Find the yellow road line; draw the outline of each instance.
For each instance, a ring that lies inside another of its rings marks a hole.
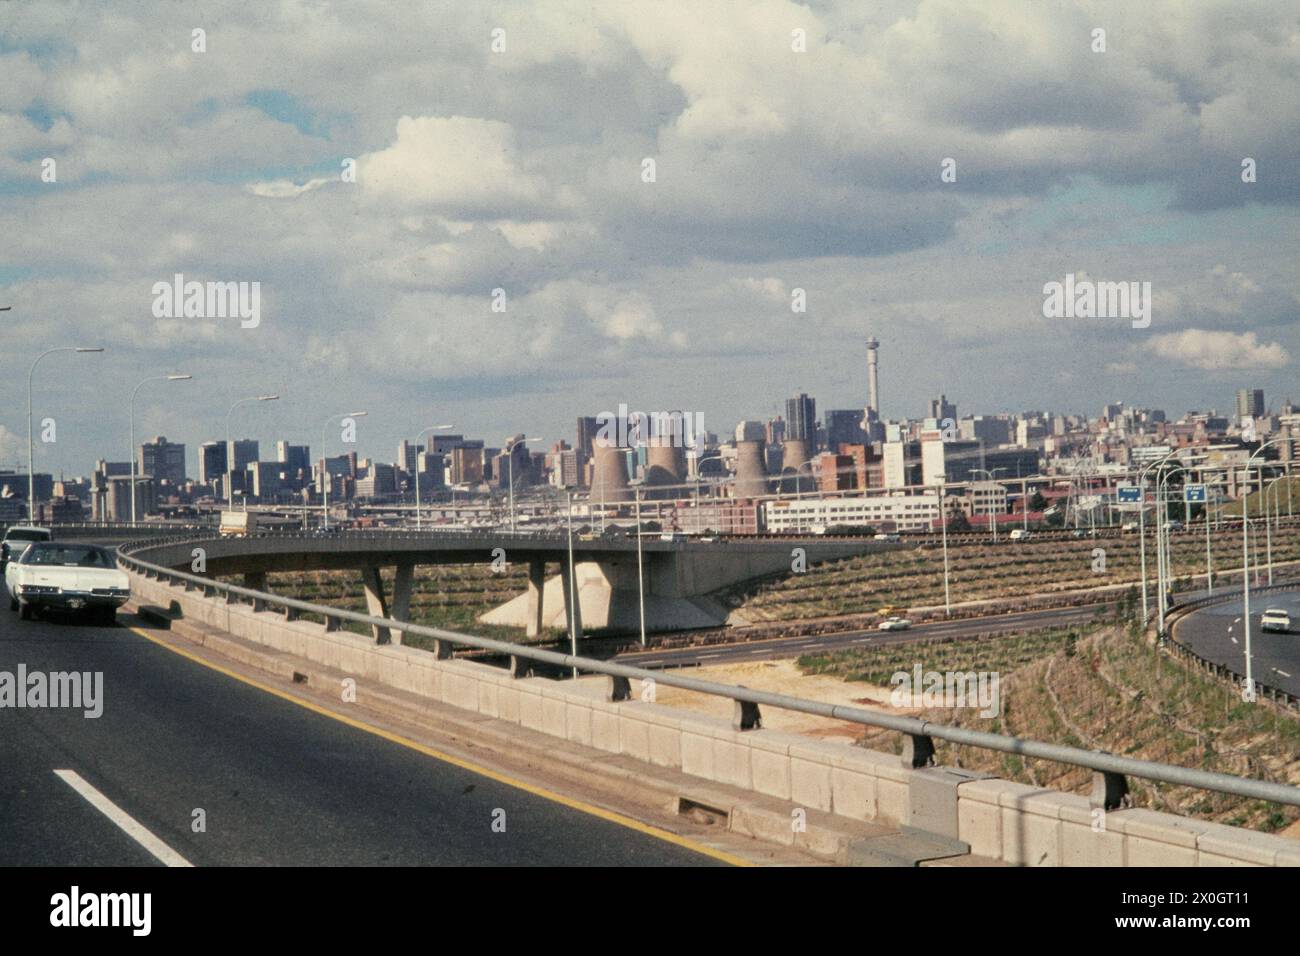
[[[427,746],[411,739],[344,715],[271,686],[252,679],[158,638],[136,627],[128,627],[132,632],[169,651],[240,682],[316,713],[441,761],[553,802],[735,866],[753,866],[751,862],[621,814],[598,807],[531,784]]]

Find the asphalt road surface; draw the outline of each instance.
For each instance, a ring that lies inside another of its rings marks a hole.
[[[193,865],[699,865],[719,862],[703,854],[436,759],[277,698],[161,648],[124,627],[100,628],[55,621],[22,621],[0,607],[0,672],[102,672],[103,716],[87,719],[82,710],[0,707],[0,865],[160,865],[160,858],[109,818],[115,811],[129,828]],[[195,810],[203,810],[206,832],[194,832]]]
[[[1026,630],[1083,624],[1091,621],[1104,604],[1080,607],[1054,608],[944,622],[918,624],[906,631],[883,632],[876,630],[849,631],[824,635],[784,638],[747,642],[698,646],[667,650],[632,651],[618,655],[612,659],[632,666],[651,668],[697,666],[795,658],[805,654],[844,650],[852,648],[903,644],[930,639],[969,636],[994,630]]]
[[[1251,595],[1251,644],[1254,680],[1300,696],[1300,590]],[[1207,660],[1229,667],[1239,675],[1245,672],[1244,626],[1242,620],[1243,602],[1239,599],[1197,610],[1174,624],[1174,638]],[[1262,632],[1259,619],[1267,608],[1283,608],[1289,612],[1294,627],[1291,633]]]

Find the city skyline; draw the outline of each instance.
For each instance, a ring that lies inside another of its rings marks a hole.
[[[544,14],[506,3],[468,16],[437,6],[298,19],[288,5],[251,13],[213,6],[200,52],[186,10],[97,7],[71,19],[33,5],[16,6],[0,54],[9,81],[0,108],[13,133],[0,148],[0,300],[5,306],[0,374],[0,463],[25,445],[23,380],[29,360],[50,344],[96,343],[111,350],[97,359],[51,361],[40,370],[39,401],[64,428],[40,467],[71,470],[98,450],[127,446],[125,415],[77,419],[74,409],[113,404],[132,383],[162,368],[196,373],[189,386],[141,395],[140,433],[179,434],[178,421],[210,422],[226,396],[276,389],[287,399],[248,427],[308,441],[307,409],[373,405],[373,448],[393,447],[409,430],[402,407],[430,408],[468,434],[509,428],[558,438],[585,408],[694,407],[723,422],[759,415],[801,389],[831,408],[865,405],[864,338],[882,339],[882,414],[894,418],[944,391],[969,409],[1092,408],[1101,400],[1171,408],[1226,407],[1244,384],[1285,398],[1300,343],[1293,247],[1300,182],[1293,160],[1300,106],[1287,96],[1294,62],[1285,2],[1221,16],[1210,2],[1174,18],[1165,6],[1082,5],[1072,10],[921,0],[881,5],[720,4],[681,29],[630,4],[564,7],[562,30]],[[1045,318],[1044,286],[1067,279],[1151,284],[1149,328],[1121,318]],[[201,283],[259,283],[257,322],[160,310],[152,289],[180,275]],[[385,55],[338,60],[333,38],[343,33]],[[1064,73],[1078,88],[1069,98],[1049,94]]]

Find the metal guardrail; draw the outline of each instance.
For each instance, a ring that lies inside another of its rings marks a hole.
[[[340,620],[433,639],[436,658],[450,658],[453,646],[464,646],[507,656],[514,676],[527,676],[526,661],[536,661],[572,670],[605,675],[611,678],[610,700],[628,700],[632,678],[735,701],[735,729],[745,731],[761,728],[760,707],[765,706],[894,731],[904,735],[903,766],[917,768],[934,764],[934,739],[1094,770],[1092,806],[1117,809],[1128,791],[1126,776],[1300,807],[1300,787],[1160,763],[940,724],[913,717],[897,716],[639,668],[325,606],[229,584],[161,566],[135,557],[132,550],[160,545],[156,539],[122,544],[116,549],[122,566],[167,584],[178,584],[202,590],[205,596],[224,595],[228,602],[248,600],[257,612],[276,606],[291,620],[304,612],[324,617],[327,629],[337,630]]]

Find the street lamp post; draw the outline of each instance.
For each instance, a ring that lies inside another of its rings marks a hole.
[[[1243,624],[1245,640],[1244,647],[1246,671],[1245,678],[1245,689],[1249,700],[1254,700],[1253,662],[1251,648],[1251,636],[1249,595],[1249,549],[1248,540],[1250,471],[1252,463],[1270,446],[1289,439],[1275,438],[1263,443],[1248,459],[1245,466],[1245,483],[1242,496],[1243,560]]]
[[[1139,532],[1143,628],[1145,628],[1149,620],[1147,593],[1148,589],[1146,572],[1145,529],[1145,474],[1151,468],[1164,463],[1174,455],[1172,451],[1161,458],[1149,463],[1138,471],[1139,505]],[[1157,509],[1159,503],[1157,499]]]
[[[328,471],[328,456],[326,452],[326,437],[328,428],[331,422],[347,418],[366,417],[367,411],[357,411],[348,413],[341,413],[330,416],[323,424],[321,445],[322,463],[323,526],[326,531],[329,527],[328,496],[331,477]]]
[[[700,530],[700,492],[699,488],[702,477],[701,473],[699,469],[701,464],[706,461],[715,458],[722,459],[722,452],[715,452],[695,458],[695,480],[694,484],[695,512],[695,531],[697,535]]]
[[[422,529],[421,512],[420,481],[419,481],[420,469],[418,460],[416,464],[415,485],[415,499],[417,526],[417,531]],[[437,430],[447,430],[453,427],[452,425],[436,425],[425,429],[418,434],[415,443],[418,449],[420,440],[425,435]],[[453,488],[453,503],[454,501],[454,486]]]
[[[640,485],[635,490],[635,516],[637,531],[638,583],[639,599],[640,631],[640,641],[643,648],[647,646],[645,610],[644,576],[642,546],[642,532],[640,502]]]
[[[569,582],[568,596],[569,624],[571,655],[576,658],[578,650],[576,626],[578,611],[575,603],[576,599],[576,578],[573,547],[572,501],[572,491],[566,491],[567,513],[567,545],[569,572],[568,576]],[[578,673],[576,665],[573,669],[573,676],[576,680]]]
[[[945,503],[946,485],[938,485],[939,493],[939,501],[943,555],[945,603],[945,616],[950,616],[950,603],[949,565],[946,530],[947,519]]]
[[[227,504],[233,511],[233,488],[232,484],[233,464],[233,447],[231,441],[231,418],[235,409],[244,404],[255,402],[261,402],[279,400],[279,395],[260,395],[240,399],[233,404],[228,411],[226,422],[226,455],[227,459],[226,480]]]
[[[29,513],[29,522],[35,524],[34,463],[33,414],[32,388],[34,371],[41,360],[46,356],[56,352],[101,353],[105,350],[101,347],[58,347],[47,350],[39,355],[32,364],[29,370],[27,389],[28,460],[29,480],[29,493],[28,497]]]
[[[136,448],[134,422],[134,404],[137,393],[144,384],[160,381],[184,381],[192,379],[192,374],[168,374],[144,379],[136,386],[132,393],[129,405],[130,415],[130,441],[131,455],[130,459],[131,489],[131,520],[133,525],[137,522],[136,503]]]

